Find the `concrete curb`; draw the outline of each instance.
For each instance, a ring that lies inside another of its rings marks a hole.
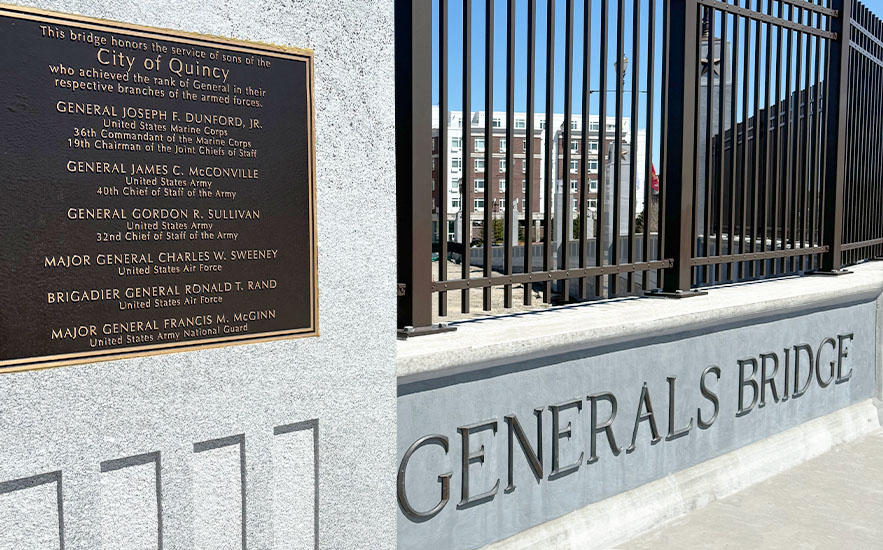
[[[593,504],[485,547],[487,550],[594,549],[611,548],[664,523],[675,519],[718,499],[728,496],[827,452],[837,445],[856,440],[881,427],[880,411],[870,399],[831,414],[818,418],[755,443],[637,488]]]
[[[851,268],[852,274],[842,277],[790,277],[709,288],[709,295],[683,300],[665,300],[650,298],[630,298],[609,300],[473,321],[457,323],[458,331],[397,342],[397,374],[400,385],[440,377],[604,345],[622,344],[639,339],[666,336],[685,331],[711,331],[719,325],[753,321],[764,316],[793,314],[810,309],[825,309],[852,302],[878,301],[878,328],[882,323],[883,263],[866,263]]]

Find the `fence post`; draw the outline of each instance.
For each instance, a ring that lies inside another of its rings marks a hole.
[[[431,128],[432,2],[418,0],[395,0],[395,114],[397,249],[398,310],[398,328],[431,326],[431,211],[432,197],[430,184],[432,145]]]
[[[432,282],[431,278],[432,234],[432,192],[431,188],[432,138],[431,122],[432,48],[432,2],[425,0],[396,0],[394,20],[395,28],[395,117],[397,252],[397,326],[400,338],[454,329],[432,325]],[[446,239],[446,227],[442,227],[440,219],[440,234]]]
[[[845,171],[846,138],[849,91],[849,67],[851,32],[851,16],[852,0],[832,0],[831,8],[837,10],[839,16],[831,18],[831,31],[837,34],[837,39],[828,41],[830,50],[825,103],[826,125],[826,152],[824,182],[824,193],[825,199],[822,211],[822,222],[823,228],[822,243],[828,246],[828,251],[822,255],[819,274],[828,274],[835,275],[849,272],[842,269],[842,252],[843,202]]]
[[[694,127],[696,112],[698,17],[698,0],[671,0],[669,4],[668,62],[667,125],[665,132],[668,153],[662,183],[665,187],[664,218],[666,225],[663,247],[665,257],[673,259],[674,267],[663,270],[662,291],[649,292],[652,296],[681,297],[701,295],[706,293],[691,290],[692,229],[694,170]]]

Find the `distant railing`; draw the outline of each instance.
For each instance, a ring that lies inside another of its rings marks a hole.
[[[493,289],[502,288],[504,308],[513,308],[513,285],[524,285],[523,303],[530,306],[535,284],[543,302],[565,302],[649,292],[661,296],[689,296],[712,284],[788,274],[842,273],[842,266],[878,257],[883,249],[883,67],[883,24],[857,0],[582,0],[545,0],[544,29],[538,29],[537,0],[437,0],[434,23],[432,0],[396,0],[397,191],[400,335],[414,335],[446,329],[433,324],[433,295],[439,320],[448,316],[448,292],[460,292],[460,312],[469,313],[472,293],[481,292],[482,310],[491,311]],[[495,31],[505,33],[505,108],[501,117],[494,116]],[[475,34],[483,41],[483,115],[472,111]],[[462,127],[450,126],[450,67],[458,71]],[[597,176],[590,169],[590,139],[598,141]],[[525,113],[516,126],[516,87],[524,95]],[[437,70],[437,118],[432,120],[433,70]],[[484,161],[483,186],[476,186],[475,160]],[[563,20],[563,48],[556,51],[556,23]],[[545,107],[536,111],[537,86],[544,87]],[[505,6],[505,25],[495,25],[494,10]],[[554,115],[555,94],[563,95],[563,115]],[[544,55],[545,75],[537,79],[537,55]],[[555,79],[556,55],[563,56],[563,75]],[[475,13],[485,19],[481,33],[473,32]],[[653,190],[654,165],[661,166],[661,183]],[[449,227],[457,223],[458,242],[448,242]],[[458,261],[458,277],[451,278],[448,259]],[[459,175],[455,187],[451,177],[454,154]],[[480,247],[470,246],[477,221]],[[493,247],[495,232],[501,220],[503,235]],[[518,224],[517,202],[522,203],[523,229]],[[455,6],[457,33],[448,26]],[[527,181],[523,188],[514,184],[523,172]],[[433,64],[433,36],[437,36],[437,56]],[[456,221],[451,221],[453,204],[458,204]],[[491,174],[499,159],[501,176]],[[438,265],[429,262],[435,249]],[[574,66],[575,47],[581,63]]]
[[[843,263],[848,265],[870,258],[879,258],[883,253],[883,22],[866,7],[859,2],[852,2],[850,44],[850,58],[845,180],[842,245]]]

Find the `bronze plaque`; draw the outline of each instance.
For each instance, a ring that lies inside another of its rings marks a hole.
[[[0,316],[0,369],[7,371],[237,343],[317,335],[313,57],[309,52],[0,5]]]

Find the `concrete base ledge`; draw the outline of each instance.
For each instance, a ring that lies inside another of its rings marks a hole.
[[[851,267],[852,274],[840,277],[788,277],[711,287],[707,295],[680,300],[639,297],[628,297],[455,323],[458,331],[397,342],[397,373],[400,384],[425,380],[578,350],[656,337],[662,337],[693,330],[710,331],[719,326],[742,322],[759,323],[766,316],[781,316],[816,309],[825,309],[851,302],[873,301],[883,293],[883,262],[871,262]]]
[[[757,442],[631,490],[587,506],[556,519],[526,530],[516,535],[485,547],[489,550],[529,550],[610,548],[718,499],[728,496],[825,453],[835,446],[861,438],[879,428],[881,423],[877,406],[870,399],[808,422]]]

